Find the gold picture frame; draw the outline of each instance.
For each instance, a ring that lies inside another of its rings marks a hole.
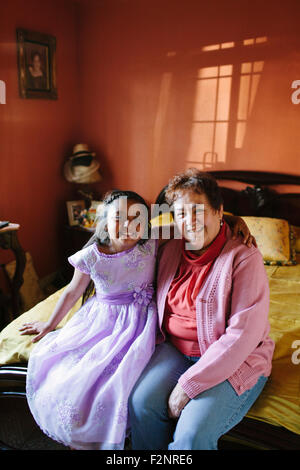
[[[50,35],[18,28],[16,31],[17,37],[18,70],[19,74],[19,93],[21,98],[30,99],[57,99],[56,72],[56,38]]]

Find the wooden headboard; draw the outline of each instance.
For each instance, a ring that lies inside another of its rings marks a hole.
[[[217,180],[221,187],[224,203],[224,210],[239,215],[247,216],[252,215],[266,217],[282,218],[287,220],[294,225],[300,226],[300,177],[291,175],[266,172],[234,171],[212,171],[211,173]],[[230,187],[238,182],[242,187],[238,189]]]
[[[268,172],[240,171],[209,171],[215,177],[220,185],[224,203],[224,210],[240,216],[256,216],[278,218],[282,218],[287,220],[293,225],[300,226],[300,176]],[[161,204],[164,202],[164,194],[166,187],[164,187],[157,198],[156,203]]]

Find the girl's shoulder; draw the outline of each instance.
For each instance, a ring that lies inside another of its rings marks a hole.
[[[97,246],[96,242],[92,244],[83,248],[68,258],[69,263],[74,267],[79,270],[89,275],[93,266],[97,261],[97,256],[96,249],[97,251]]]
[[[155,257],[157,255],[158,245],[158,239],[154,239],[150,238],[143,243],[137,243],[136,247],[142,255],[151,256]]]
[[[97,244],[97,242],[93,242],[93,243],[89,245],[84,247],[74,254],[76,254],[79,256],[84,257],[96,255],[98,249]]]

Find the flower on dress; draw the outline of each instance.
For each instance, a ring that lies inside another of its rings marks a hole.
[[[146,256],[150,255],[154,255],[155,243],[151,242],[153,243],[146,243],[142,245],[138,245],[139,250],[142,254]]]
[[[128,256],[124,258],[124,262],[126,267],[133,268],[138,268],[141,258],[139,254],[134,250],[131,252],[130,252]]]
[[[126,423],[128,415],[128,411],[127,402],[121,402],[116,412],[116,416],[118,424]]]
[[[97,423],[98,422],[101,420],[105,419],[105,412],[107,407],[106,407],[101,401],[96,404],[96,408],[93,417],[93,421],[94,419]]]
[[[134,304],[143,305],[147,306],[151,301],[152,299],[154,290],[152,285],[151,284],[149,285],[143,285],[139,287],[135,287],[133,295],[134,299]]]
[[[59,420],[61,426],[69,437],[71,437],[73,432],[76,428],[80,427],[82,423],[82,418],[81,411],[79,407],[74,405],[71,401],[65,400],[66,401],[61,401],[57,403],[57,408]]]

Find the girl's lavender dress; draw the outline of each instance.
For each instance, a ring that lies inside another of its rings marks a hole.
[[[36,421],[45,434],[57,441],[77,449],[123,449],[128,425],[128,397],[135,383],[154,351],[157,314],[156,305],[152,298],[153,290],[151,285],[154,275],[157,241],[149,239],[144,245],[136,245],[131,249],[112,255],[100,253],[96,244],[86,247],[69,258],[70,263],[79,270],[90,275],[96,286],[96,295],[88,300],[61,329],[49,333],[33,347],[29,360],[26,390],[29,407]]]

